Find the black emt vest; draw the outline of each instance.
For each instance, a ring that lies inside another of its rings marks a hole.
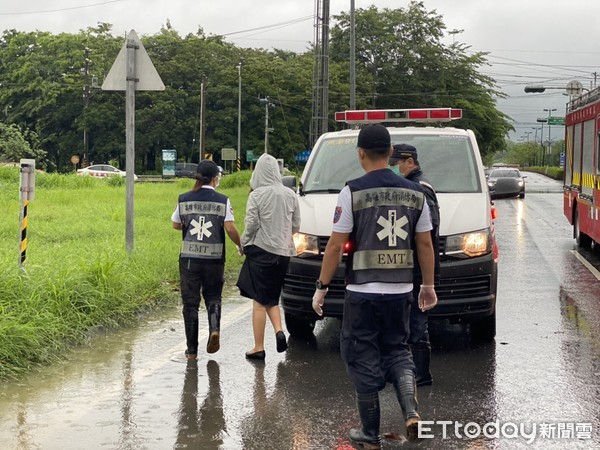
[[[179,196],[179,211],[182,224],[182,232],[183,240],[180,254],[180,258],[191,258],[224,262],[225,258],[225,240],[224,221],[226,214],[227,202],[228,198],[224,195],[217,192],[213,189],[203,188],[196,192],[190,191]]]
[[[414,262],[413,251],[415,247],[415,233],[416,225],[422,211],[425,200],[423,189],[417,184],[398,176],[388,168],[370,172],[359,178],[347,183],[351,191],[354,226],[350,236],[351,247],[346,266],[346,284],[362,284],[375,282],[394,283],[412,283]]]
[[[428,206],[430,210],[432,226],[431,234],[434,251],[434,278],[435,284],[439,284],[440,274],[439,244],[440,209],[435,191],[428,179],[423,174],[423,172],[419,167],[407,175],[406,179],[420,184],[423,189]],[[418,258],[415,257],[414,284],[422,284],[422,274],[418,262]]]

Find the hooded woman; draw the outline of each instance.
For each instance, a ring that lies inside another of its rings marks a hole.
[[[300,228],[300,216],[298,200],[294,192],[283,185],[278,163],[274,157],[264,153],[258,160],[250,181],[251,191],[247,204],[244,230],[241,241],[246,258],[237,283],[242,295],[253,300],[252,322],[254,337],[254,347],[245,354],[248,359],[265,359],[264,340],[266,317],[268,316],[276,334],[277,352],[284,352],[287,348],[286,338],[283,331],[279,306],[279,298],[290,257],[296,254],[292,236]]]

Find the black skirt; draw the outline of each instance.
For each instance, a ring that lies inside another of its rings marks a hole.
[[[242,296],[252,299],[265,306],[273,306],[278,304],[280,295],[290,258],[270,253],[257,246],[252,245],[244,247],[245,260],[242,267],[236,284],[239,289]]]

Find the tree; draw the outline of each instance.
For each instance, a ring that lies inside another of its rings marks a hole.
[[[30,132],[22,133],[17,126],[13,124],[9,125],[0,122],[0,162],[17,162],[22,158],[27,158],[36,159],[38,166],[44,167],[44,158],[46,154],[44,151],[36,147],[37,137],[34,133]],[[26,137],[26,136],[34,143],[33,147]]]
[[[479,69],[487,64],[484,52],[470,53],[467,45],[456,42],[448,46],[441,41],[447,31],[443,18],[434,11],[427,11],[423,2],[412,1],[407,8],[377,10],[375,6],[355,11],[355,22],[357,65],[357,107],[403,108],[426,107],[455,107],[463,109],[463,119],[452,124],[456,126],[473,129],[477,137],[482,155],[504,149],[506,133],[512,129],[507,117],[496,109],[496,99],[504,95],[496,89],[494,80],[480,73]],[[332,28],[331,56],[334,61],[347,65],[349,50],[349,14],[343,13],[335,17],[336,23]]]
[[[270,112],[270,153],[293,163],[296,154],[309,146],[309,133],[312,110],[313,55],[311,51],[300,54],[282,50],[239,48],[218,36],[206,35],[200,27],[196,33],[181,36],[168,21],[158,34],[140,37],[165,85],[165,92],[137,92],[136,97],[136,133],[135,164],[137,173],[156,171],[162,149],[176,149],[180,161],[197,161],[199,154],[199,121],[201,85],[205,88],[205,147],[220,163],[220,150],[225,147],[237,147],[238,85],[238,64],[242,59],[242,150],[264,151],[265,111],[258,98],[268,97],[275,106]],[[78,155],[81,161],[87,142],[89,162],[101,163],[114,160],[123,168],[125,161],[125,105],[123,92],[107,92],[99,89],[124,42],[124,36],[112,36],[110,24],[101,23],[76,34],[5,30],[0,38],[0,120],[18,127],[32,148],[44,149],[53,168],[64,171],[72,169],[71,156]],[[463,44],[443,45],[442,40],[446,33],[442,17],[425,9],[422,2],[412,2],[407,8],[379,10],[375,7],[357,11],[357,103],[360,108],[375,107],[397,108],[453,106],[463,108],[463,119],[455,125],[475,130],[483,155],[505,148],[504,138],[510,126],[505,116],[496,109],[496,99],[500,97],[493,80],[478,71],[486,64],[485,53],[473,53]],[[329,87],[330,112],[347,109],[349,97],[349,16],[341,13],[332,29]]]
[[[528,142],[515,143],[511,143],[508,149],[508,154],[505,163],[516,164],[522,166],[530,166],[541,165],[541,160],[542,150],[539,144],[532,141],[526,141]]]

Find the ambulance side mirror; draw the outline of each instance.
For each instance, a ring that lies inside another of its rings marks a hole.
[[[283,176],[282,179],[283,185],[291,189],[295,192],[297,192],[297,183],[296,176]]]

